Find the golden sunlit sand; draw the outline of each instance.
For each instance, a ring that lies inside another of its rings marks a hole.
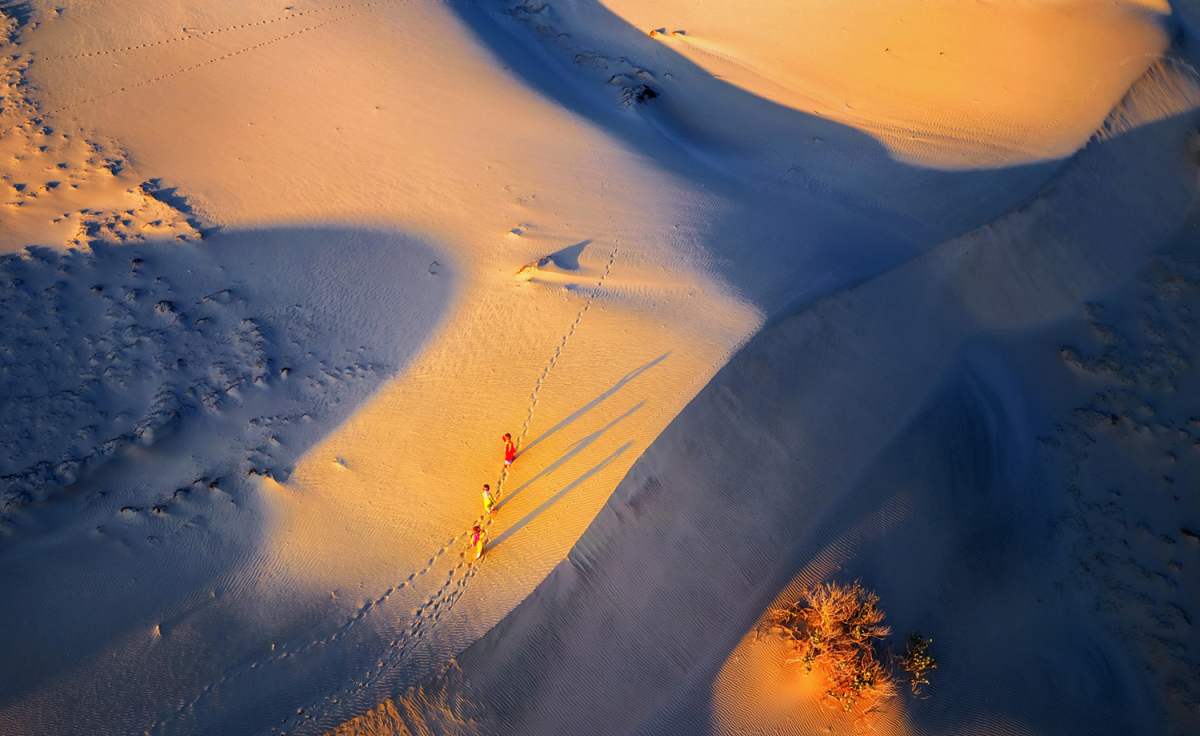
[[[0,121],[0,722],[0,734],[1009,734],[1190,733],[1199,727],[1194,569],[1200,552],[1196,217],[1200,78],[1193,66],[1196,8],[1166,1],[838,2],[300,0],[291,4],[0,0],[5,26]],[[857,581],[878,595],[892,638],[877,646],[890,673],[909,634],[928,636],[937,667],[919,696],[904,681],[876,708],[831,708],[828,687],[765,622],[818,583]],[[504,432],[520,451],[510,468],[502,465]],[[480,506],[484,482],[499,500],[491,515]],[[485,540],[479,559],[470,537],[478,522]]]
[[[1100,3],[1086,1],[987,3],[957,1],[868,3],[809,2],[800,6],[784,3],[733,2],[714,5],[677,0],[663,3],[605,2],[606,6],[637,27],[668,30],[653,37],[718,78],[781,105],[844,124],[878,138],[896,158],[919,165],[953,169],[1009,166],[1070,156],[1089,136],[1147,66],[1162,55],[1170,39],[1162,21],[1171,11],[1166,0]]]

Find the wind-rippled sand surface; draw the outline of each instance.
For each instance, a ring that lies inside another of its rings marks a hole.
[[[0,186],[0,731],[23,734],[344,733],[918,733],[923,734],[1192,733],[1200,717],[1194,569],[1199,563],[1196,202],[1200,84],[1192,62],[1194,8],[1162,2],[868,3],[375,0],[265,4],[5,1]],[[865,718],[831,711],[779,641],[758,631],[763,611],[821,580],[859,578],[878,593],[896,633],[925,632],[940,663],[928,699],[900,696]],[[467,539],[477,520],[487,529],[488,551],[476,561]],[[495,515],[481,518],[479,488],[487,481],[500,497]],[[503,471],[501,433],[516,437],[521,455]]]

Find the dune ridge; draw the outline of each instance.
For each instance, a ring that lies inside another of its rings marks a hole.
[[[874,729],[898,733],[1191,732],[1194,719],[1191,570],[1196,549],[1193,309],[1198,95],[1187,12],[1161,2],[893,3],[630,3],[620,0],[433,2],[158,3],[7,1],[1,149],[9,202],[0,213],[0,448],[0,650],[23,665],[0,674],[0,731],[19,733],[802,733]],[[931,700],[896,699],[871,724],[831,714],[757,623],[766,607],[825,577],[859,577],[879,592],[896,630],[931,633],[941,665]],[[475,562],[466,538],[480,520],[490,534],[486,556]],[[518,437],[518,461],[502,470],[500,433]],[[480,515],[481,483],[500,496],[495,516]]]
[[[893,604],[897,626],[924,630],[951,650],[976,652],[939,670],[940,693],[931,701],[898,701],[872,725],[896,733],[1039,733],[1082,727],[1097,734],[1172,728],[1184,734],[1193,717],[1174,704],[1169,718],[1135,675],[1157,647],[1146,643],[1137,655],[1119,646],[1122,618],[1091,617],[1092,601],[1106,586],[1076,588],[1047,611],[1047,602],[1075,563],[1036,531],[1070,507],[1057,493],[1038,499],[1046,478],[1033,459],[1039,433],[1056,434],[1056,419],[1087,398],[1056,358],[1063,322],[1110,293],[1119,305],[1131,270],[1144,273],[1159,252],[1187,246],[1195,218],[1196,164],[1177,155],[1194,135],[1197,79],[1187,63],[1168,60],[1146,72],[1093,138],[1038,199],[1016,212],[894,270],[772,323],[736,356],[639,459],[596,520],[550,577],[499,626],[465,652],[439,688],[459,705],[413,718],[414,701],[401,694],[410,722],[435,732],[716,733],[853,731],[863,725],[822,708],[800,688],[782,650],[753,631],[761,611],[819,575],[863,576]],[[1070,685],[1053,675],[1102,657],[1109,675]],[[1147,196],[1131,214],[1123,180],[1110,186],[1115,171],[1134,177]],[[1028,558],[1003,557],[977,535],[1029,546]],[[1062,681],[1064,690],[1027,687],[1031,667],[1050,670],[1038,683]],[[1026,386],[1039,385],[1037,396],[1063,391],[1049,408],[1034,409]],[[374,733],[370,715],[340,725],[340,733]],[[943,328],[934,337],[924,327],[931,318]],[[753,458],[753,472],[728,457]],[[1036,664],[1050,650],[1059,650],[1051,663]],[[1014,642],[1011,619],[1024,622]]]

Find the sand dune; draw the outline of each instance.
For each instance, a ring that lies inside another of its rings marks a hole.
[[[764,608],[816,580],[857,575],[879,591],[897,628],[932,633],[941,664],[931,699],[896,698],[869,726],[890,733],[1187,733],[1195,723],[1194,587],[1187,577],[1196,549],[1193,309],[1198,80],[1190,65],[1190,10],[1156,2],[889,3],[461,2],[130,3],[6,1],[0,231],[0,531],[0,731],[16,733],[856,733],[865,723],[830,713],[775,640],[755,635]],[[476,562],[466,539],[475,521],[487,527],[489,552]],[[521,454],[508,471],[500,466],[500,433],[512,432]],[[501,501],[494,517],[481,517],[479,487],[489,482]]]
[[[1176,155],[1198,121],[1194,113],[1147,126],[1134,125],[1141,102],[1164,91],[1198,93],[1191,72],[1166,65],[1147,75],[1112,118],[1128,124],[1123,134],[1092,145],[1069,164],[1051,190],[1023,210],[944,246],[894,272],[831,298],[769,327],[745,347],[639,460],[566,560],[509,618],[462,655],[441,699],[462,703],[456,715],[472,725],[461,732],[700,733],[857,731],[863,724],[831,712],[796,690],[796,671],[781,648],[752,630],[770,600],[794,596],[798,585],[834,576],[862,576],[895,603],[894,621],[904,630],[921,629],[962,657],[938,674],[947,681],[935,699],[899,704],[872,723],[890,732],[953,733],[1157,732],[1164,728],[1163,712],[1137,674],[1156,654],[1123,648],[1121,629],[1105,630],[1088,592],[1063,588],[1075,565],[1044,532],[1072,506],[1044,489],[1048,479],[1035,459],[1039,435],[1054,436],[1059,419],[1088,396],[1057,361],[1055,342],[1081,326],[1059,326],[1089,303],[1117,291],[1133,263],[1146,263],[1159,247],[1191,249],[1196,183],[1194,164]],[[1117,170],[1136,177],[1148,195],[1140,208],[1107,175]],[[1171,664],[1154,665],[1163,681],[1192,666],[1194,653],[1177,652]],[[428,718],[449,732],[443,711],[431,709]],[[1161,278],[1191,278],[1170,269]]]
[[[0,156],[7,162],[2,176],[4,201],[0,205],[0,253],[10,253],[34,244],[52,247],[83,246],[95,239],[120,242],[137,242],[174,237],[183,240],[199,238],[201,223],[174,205],[170,190],[157,180],[139,181],[129,168],[128,155],[112,144],[93,134],[61,131],[45,121],[36,102],[31,98],[25,79],[30,61],[18,55],[7,55],[0,63],[0,96],[5,101],[0,111]],[[16,21],[5,15],[0,30],[6,38],[15,37]]]
[[[605,2],[612,11],[714,76],[773,102],[862,130],[878,138],[898,160],[945,169],[999,167],[1066,157],[1079,148],[1142,72],[1159,57],[1168,43],[1168,2],[1134,0],[1100,5],[1088,2],[963,3],[953,2],[833,3],[829,2],[775,3],[732,2],[715,6],[686,2]],[[673,80],[660,82],[669,91]]]

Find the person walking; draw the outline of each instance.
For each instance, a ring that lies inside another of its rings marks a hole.
[[[483,553],[485,544],[485,536],[483,528],[479,524],[475,524],[472,529],[471,542],[475,549],[475,560],[480,559]]]
[[[492,514],[496,506],[496,500],[491,491],[489,484],[483,484],[482,497],[484,512],[489,515]]]
[[[503,442],[505,443],[504,460],[505,466],[510,466],[516,458],[517,454],[516,447],[510,433],[505,433],[502,437]]]

